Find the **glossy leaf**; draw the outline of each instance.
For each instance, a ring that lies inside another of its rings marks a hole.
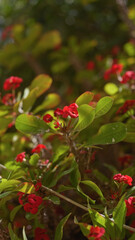
[[[121,141],[125,138],[126,134],[126,128],[124,124],[119,122],[115,123],[112,123],[106,124],[102,126],[101,127],[96,135],[92,136],[88,141],[89,144],[92,145],[113,144],[117,143]]]
[[[15,125],[16,129],[23,133],[30,134],[35,134],[45,132],[48,128],[47,124],[42,120],[39,118],[35,116],[24,114],[22,114],[17,117]]]
[[[37,89],[36,92],[36,97],[38,97],[47,91],[50,87],[52,83],[52,81],[51,77],[45,74],[41,74],[37,76],[31,83],[30,88],[29,86],[30,90],[31,90],[35,88]]]
[[[36,100],[36,98],[37,88],[35,88],[31,90],[29,94],[23,101],[23,111],[26,112],[30,110],[34,104]]]
[[[93,98],[94,94],[92,92],[86,91],[88,92],[85,92],[78,97],[76,101],[76,104],[79,106],[83,104],[89,104],[90,102]]]
[[[74,129],[76,131],[81,131],[90,125],[94,119],[95,115],[95,110],[90,106],[86,104],[81,105],[78,109],[79,117],[79,118],[78,122]]]
[[[101,198],[102,200],[106,200],[105,199],[102,192],[98,186],[93,182],[89,180],[84,180],[86,181],[82,181],[80,182],[88,186],[94,190]]]
[[[111,108],[113,103],[113,99],[110,97],[105,97],[101,98],[98,102],[96,106],[95,113],[95,118],[97,118],[107,113]]]
[[[51,93],[47,95],[45,99],[42,103],[42,104],[37,107],[34,111],[34,114],[42,110],[49,109],[56,107],[60,102],[60,97],[59,95],[54,93]]]
[[[66,223],[71,214],[70,212],[69,214],[62,219],[59,223],[57,227],[55,232],[55,236],[54,240],[62,240],[63,234],[63,230],[64,226]]]

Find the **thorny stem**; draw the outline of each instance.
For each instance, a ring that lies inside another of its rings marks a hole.
[[[90,209],[80,204],[65,196],[64,196],[61,194],[47,187],[42,185],[42,189],[43,188],[47,191],[59,197],[72,204],[88,212],[89,210]],[[124,228],[135,233],[135,228],[133,228],[127,225],[123,224],[123,228]],[[105,218],[106,217],[102,214],[100,214],[101,216]],[[113,222],[115,221],[111,218],[109,219]]]

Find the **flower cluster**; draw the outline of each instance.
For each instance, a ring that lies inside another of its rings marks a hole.
[[[41,197],[34,194],[31,194],[27,195],[21,192],[18,193],[19,197],[19,202],[22,206],[23,204],[23,207],[26,212],[30,212],[32,214],[36,214],[38,211],[38,207],[42,204],[42,200],[43,201]]]
[[[88,240],[101,240],[101,238],[104,234],[105,233],[105,229],[101,227],[95,226],[97,227],[91,226],[89,235],[87,236]]]
[[[132,182],[133,180],[130,176],[126,175],[123,175],[119,173],[119,174],[114,175],[113,178],[114,180],[120,183],[122,182],[131,186],[132,186]]]
[[[122,76],[122,80],[120,81],[122,84],[126,84],[127,83],[130,81],[135,80],[135,72],[133,71],[128,71]]]
[[[109,80],[109,78],[110,78],[112,74],[120,74],[122,72],[123,66],[122,64],[118,64],[114,63],[115,64],[112,64],[111,68],[105,71],[104,74],[104,78],[105,80]]]
[[[53,119],[53,117],[49,114],[47,114],[43,116],[43,121],[47,122],[45,123],[50,123]]]
[[[10,89],[15,89],[19,87],[20,87],[21,82],[23,81],[22,78],[17,77],[15,76],[11,76],[11,77],[5,80],[3,87],[5,91],[12,90]]]
[[[23,162],[25,159],[25,152],[23,152],[17,155],[15,160],[17,161],[15,162]]]
[[[35,230],[35,236],[34,240],[50,240],[50,239],[46,232],[48,231],[45,229],[44,229],[37,227]]]
[[[135,197],[132,197],[132,196],[127,199],[129,200],[125,200],[127,211],[126,216],[130,216],[131,214],[135,213]]]
[[[8,106],[9,105],[13,105],[15,97],[14,94],[8,93],[9,94],[5,94],[2,99],[2,102],[3,104]]]
[[[45,145],[41,144],[39,144],[34,148],[33,148],[31,152],[34,153],[40,153],[42,149],[47,149]]]
[[[62,116],[63,118],[67,118],[69,116],[72,118],[76,118],[80,115],[78,115],[78,109],[77,111],[78,105],[75,103],[73,103],[68,106],[66,106],[62,109],[58,108],[54,111],[54,115],[57,116]]]
[[[130,164],[132,159],[133,159],[133,156],[129,155],[126,155],[118,158],[119,163],[123,166],[126,166]]]
[[[128,110],[132,109],[135,105],[135,100],[126,100],[124,104],[117,110],[116,114],[123,114],[127,112]]]

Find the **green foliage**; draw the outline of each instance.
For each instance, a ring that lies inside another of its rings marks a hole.
[[[105,97],[101,99],[100,99],[96,106],[95,111],[95,118],[97,118],[107,113],[111,108],[113,103],[113,99],[109,97]]]
[[[55,238],[53,239],[58,240],[62,240],[63,234],[63,228],[71,214],[70,212],[69,214],[62,219],[59,223],[56,229],[55,234]]]

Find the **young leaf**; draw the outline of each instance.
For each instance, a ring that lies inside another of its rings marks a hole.
[[[119,230],[120,230],[120,234],[122,231],[123,226],[125,219],[126,210],[125,197],[125,193],[121,198],[114,210],[113,212],[113,216],[114,222]]]
[[[35,116],[24,114],[22,114],[17,117],[15,125],[16,129],[23,133],[30,134],[35,134],[43,132],[45,132],[48,128],[47,124],[42,120],[39,118]]]
[[[29,163],[31,164],[29,165],[36,166],[37,164],[39,159],[39,155],[37,154],[33,154],[30,158]]]
[[[124,124],[119,122],[115,123],[112,123],[106,124],[102,126],[101,127],[96,135],[92,136],[88,141],[89,144],[91,145],[108,144],[112,144],[117,143],[121,141],[125,138],[126,134],[126,128]]]
[[[63,228],[69,217],[70,217],[71,213],[70,213],[62,219],[59,223],[56,229],[55,236],[54,240],[62,240],[63,234]]]
[[[51,93],[47,95],[45,99],[42,103],[42,104],[37,107],[33,112],[34,114],[42,110],[49,109],[56,107],[60,102],[60,96],[58,94],[54,93]]]
[[[48,90],[50,87],[52,83],[52,81],[51,77],[45,74],[41,74],[37,76],[32,82],[29,88],[31,89],[29,90],[35,89],[33,88],[37,88],[36,95],[36,97],[38,97]]]
[[[101,98],[98,102],[96,106],[95,113],[95,118],[97,118],[107,113],[111,108],[113,103],[113,99],[110,97],[105,97]]]
[[[84,180],[86,181],[82,181],[80,182],[88,186],[94,190],[101,198],[101,200],[105,200],[105,199],[102,192],[98,186],[93,182],[89,180]]]
[[[14,207],[10,214],[10,218],[11,222],[13,221],[15,216],[17,213],[22,207],[22,205],[17,205],[19,206]]]
[[[94,119],[95,115],[95,110],[90,106],[86,104],[81,105],[78,109],[79,117],[79,118],[78,122],[74,129],[76,131],[81,131],[90,125]]]
[[[76,104],[79,106],[83,104],[89,104],[90,102],[93,98],[94,94],[91,92],[87,91],[85,92],[78,97],[76,101]]]

